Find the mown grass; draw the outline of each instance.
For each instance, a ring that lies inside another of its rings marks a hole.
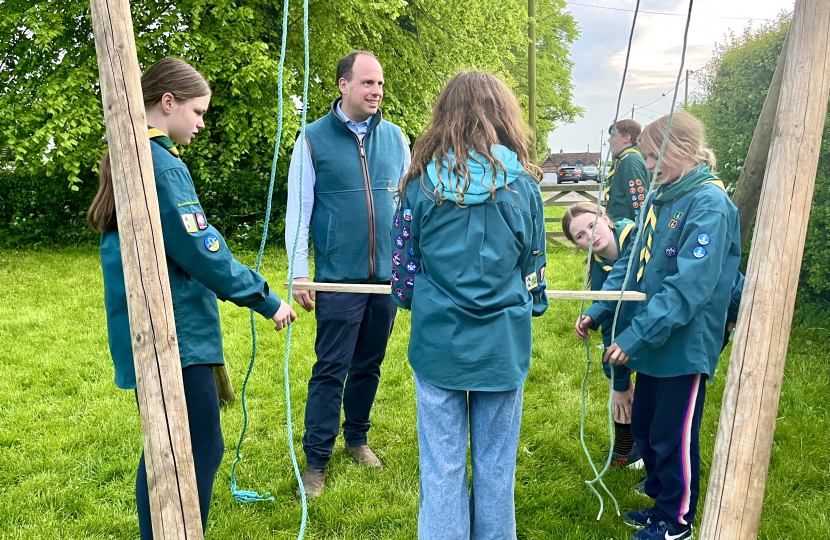
[[[0,462],[0,539],[137,538],[138,529],[134,506],[134,473],[141,447],[140,425],[133,393],[116,389],[112,381],[113,371],[108,352],[100,263],[96,251],[0,251]],[[516,502],[519,538],[603,539],[628,537],[630,532],[613,513],[607,499],[604,517],[597,523],[598,502],[583,484],[591,472],[579,443],[580,389],[586,351],[571,332],[579,303],[555,302],[544,317],[534,321],[533,365],[526,384],[517,473]],[[418,469],[413,380],[406,356],[409,314],[400,311],[392,336],[374,411],[370,441],[387,466],[381,473],[353,467],[338,440],[325,494],[310,505],[306,539],[415,539],[418,499]],[[760,536],[768,539],[825,537],[828,531],[830,436],[827,327],[793,329],[783,387]],[[295,538],[302,514],[293,496],[296,484],[288,454],[283,374],[286,332],[275,333],[268,322],[258,317],[259,353],[247,394],[251,421],[237,477],[241,488],[272,492],[275,502],[242,505],[230,496],[229,472],[243,417],[239,402],[222,410],[227,451],[217,479],[206,537],[224,539]],[[294,326],[290,362],[294,439],[302,467],[301,436],[307,383],[313,361],[314,318],[304,312]],[[225,351],[238,398],[250,353],[249,312],[221,303]],[[594,369],[590,377],[586,442],[596,460],[608,440],[605,410],[607,387],[600,369]],[[553,288],[581,289],[584,257],[570,249],[550,245],[547,276]],[[702,433],[704,489],[708,477],[728,359],[728,350],[708,394]],[[639,471],[612,471],[605,480],[624,510],[645,506],[649,501],[632,493]],[[282,252],[268,251],[263,272],[273,284],[283,283],[287,264]],[[240,254],[241,261],[252,264],[253,254]]]

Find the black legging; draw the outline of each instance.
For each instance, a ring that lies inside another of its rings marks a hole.
[[[221,429],[218,396],[212,366],[208,365],[196,365],[182,369],[182,375],[189,422],[193,456],[203,529],[206,527],[215,475],[221,463],[224,451],[224,443]],[[137,472],[136,483],[136,498],[138,511],[140,535],[142,540],[152,540],[153,538],[144,454],[142,453]]]

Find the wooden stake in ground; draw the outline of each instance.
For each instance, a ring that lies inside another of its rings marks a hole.
[[[235,400],[235,395],[228,369],[227,360],[225,360],[225,364],[213,367],[213,371],[216,384],[220,404],[232,404]]]
[[[157,540],[201,540],[203,536],[176,333],[151,154],[140,82],[140,74],[128,0],[90,0],[112,172],[127,297],[148,483],[153,534]]]
[[[781,88],[789,38],[789,34],[785,39],[769,89],[759,118],[752,139],[732,200],[739,210],[741,230],[741,245],[745,244],[757,213],[775,120]]]
[[[724,397],[700,536],[702,540],[754,540],[758,533],[789,336],[827,106],[830,83],[830,2],[826,0],[797,0],[789,36],[783,80],[743,294]]]

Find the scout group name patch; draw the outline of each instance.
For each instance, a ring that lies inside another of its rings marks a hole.
[[[182,214],[181,217],[185,228],[188,233],[194,233],[198,231],[197,224],[193,214]]]

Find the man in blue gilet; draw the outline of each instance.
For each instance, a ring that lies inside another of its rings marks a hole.
[[[389,237],[395,207],[391,190],[407,171],[411,160],[409,147],[401,129],[383,118],[379,106],[383,96],[383,70],[374,55],[366,51],[352,51],[338,62],[336,74],[341,97],[335,100],[326,116],[307,126],[305,141],[297,140],[289,169],[285,237],[290,261],[299,222],[299,238],[293,268],[295,281],[309,281],[308,244],[310,231],[314,254],[314,282],[389,284],[391,275],[392,257]],[[345,414],[343,429],[346,449],[358,464],[380,468],[381,462],[367,444],[371,410],[379,382],[381,365],[394,322],[396,307],[389,295],[294,291],[293,298],[307,311],[315,311],[317,326],[315,349],[317,357],[308,386],[303,444],[307,462],[302,482],[309,499],[319,495],[325,485],[325,467],[330,459],[339,430],[341,403]],[[302,179],[302,220],[298,219],[301,175]]]

